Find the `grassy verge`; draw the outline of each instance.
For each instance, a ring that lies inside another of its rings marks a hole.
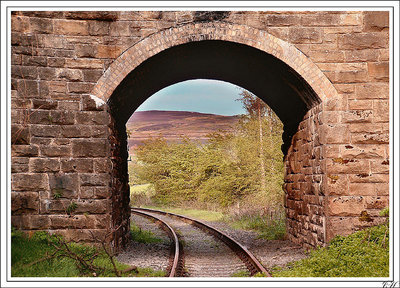
[[[276,268],[272,269],[272,276],[277,277],[389,277],[389,247],[388,224],[375,226],[352,234],[348,236],[337,236],[330,242],[329,246],[311,251],[309,257],[302,260],[291,263],[285,268]]]
[[[159,243],[163,240],[155,236],[154,235],[151,231],[145,230],[143,230],[139,227],[133,223],[131,223],[131,228],[130,233],[131,231],[132,240],[141,243]]]
[[[62,255],[63,253],[58,252],[56,257],[47,260],[43,260],[47,255],[51,255],[56,252],[55,248],[50,243],[57,240],[54,236],[50,236],[44,232],[35,233],[32,237],[28,237],[23,233],[19,231],[13,231],[11,245],[11,275],[14,277],[91,277],[95,276],[106,277],[115,277],[113,266],[108,256],[103,252],[91,246],[72,243],[67,245],[69,249],[81,257],[93,259],[93,264],[100,268],[98,273],[93,274],[93,272],[81,267],[78,262]],[[138,268],[137,272],[133,271],[122,273],[122,277],[159,277],[164,276],[164,272],[160,271],[156,271],[146,268]],[[121,271],[126,270],[129,266],[118,262],[114,259],[117,269]]]
[[[199,220],[208,221],[218,222],[219,221],[224,221],[225,215],[221,212],[212,211],[206,210],[195,209],[181,208],[163,207],[149,206],[145,206],[146,208],[155,209],[161,210],[167,212],[183,215],[190,217],[192,217]]]
[[[258,215],[246,215],[232,219],[231,220],[231,226],[236,229],[252,230],[258,233],[260,238],[271,240],[281,240],[285,238],[286,232],[286,227],[284,219],[268,219],[267,217]]]

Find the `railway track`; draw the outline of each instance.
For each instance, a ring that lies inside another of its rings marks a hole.
[[[184,276],[193,277],[228,277],[235,273],[243,273],[244,269],[252,276],[259,272],[269,277],[271,276],[268,272],[254,256],[252,253],[239,243],[224,233],[206,224],[194,219],[180,215],[157,210],[142,208],[132,208],[131,212],[144,217],[151,218],[159,224],[168,234],[171,240],[172,245],[170,261],[168,272],[168,277],[180,277]],[[183,248],[185,251],[185,257],[183,257]],[[173,230],[180,231],[177,233]]]

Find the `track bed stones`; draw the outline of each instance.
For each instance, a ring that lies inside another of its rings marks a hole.
[[[131,217],[131,221],[137,225],[142,231],[151,231],[155,237],[161,240],[160,242],[150,243],[141,243],[133,241],[130,241],[126,249],[117,256],[117,260],[127,264],[145,268],[150,268],[157,270],[167,271],[170,257],[170,239],[167,234],[154,222],[145,217],[136,215],[132,213]]]
[[[243,271],[248,271],[248,267],[229,246],[220,240],[221,235],[215,237],[199,228],[194,226],[194,222],[188,221],[165,215],[161,215],[152,211],[146,210],[147,213],[151,215],[156,215],[175,229],[180,236],[180,239],[183,243],[184,255],[184,266],[185,272],[183,276],[192,277],[229,277],[234,274],[243,273]]]

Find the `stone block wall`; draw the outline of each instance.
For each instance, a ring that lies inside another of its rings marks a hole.
[[[292,141],[292,145],[285,159],[286,167],[285,185],[289,238],[308,247],[324,244],[337,234],[347,234],[361,227],[381,222],[378,212],[389,203],[389,17],[388,12],[282,11],[233,12],[155,11],[70,12],[66,11],[14,11],[11,16],[11,171],[12,225],[27,231],[41,230],[56,231],[71,239],[90,242],[89,229],[104,234],[109,229],[123,224],[121,235],[126,235],[129,218],[128,203],[129,198],[126,183],[118,183],[119,179],[126,179],[126,170],[116,175],[113,166],[123,164],[125,153],[122,148],[127,136],[117,130],[105,102],[91,95],[94,87],[110,66],[124,51],[151,35],[188,23],[220,22],[243,25],[264,31],[294,46],[316,65],[335,87],[338,97],[321,96],[322,102],[307,113]],[[365,210],[371,216],[372,222],[359,221],[360,213]],[[281,52],[285,56],[286,45]],[[149,56],[143,52],[142,59]]]

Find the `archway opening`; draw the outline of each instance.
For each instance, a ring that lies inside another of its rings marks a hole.
[[[282,146],[282,153],[286,154],[291,143],[291,138],[296,132],[299,124],[308,110],[320,102],[319,98],[306,81],[295,71],[285,63],[273,56],[255,48],[245,45],[227,41],[210,40],[185,43],[165,50],[149,58],[128,74],[114,91],[108,101],[110,112],[114,121],[113,130],[113,138],[115,142],[112,149],[113,169],[113,223],[120,223],[124,219],[129,219],[129,190],[127,164],[127,138],[125,125],[132,114],[143,102],[156,92],[163,88],[182,81],[193,79],[210,79],[226,81],[244,88],[260,98],[272,109],[283,123]],[[128,227],[120,233],[128,233]]]

